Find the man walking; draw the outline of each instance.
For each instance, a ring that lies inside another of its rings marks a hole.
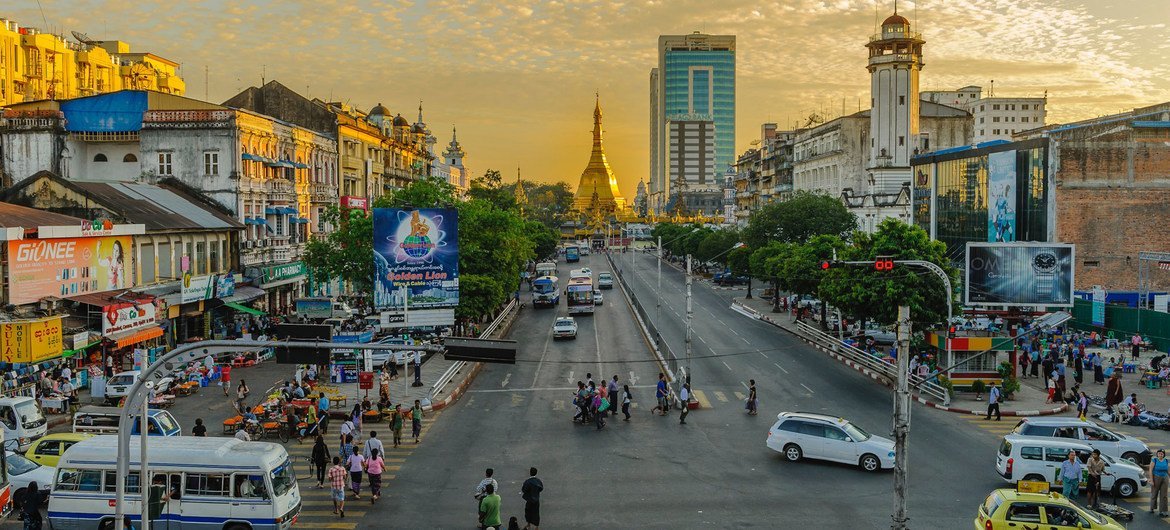
[[[537,476],[537,468],[533,467],[530,470],[530,477],[523,483],[521,492],[522,497],[525,501],[525,508],[524,512],[526,524],[524,529],[534,528],[538,530],[540,522],[540,511],[539,498],[543,488],[543,483]]]
[[[385,454],[384,448],[382,442],[376,438],[377,434],[375,431],[371,431],[370,436],[364,444],[363,455],[366,460],[372,459],[372,450],[377,450],[379,454]]]
[[[992,411],[994,411],[997,421],[1001,421],[1000,404],[1001,391],[993,381],[988,392],[988,399],[987,414],[984,420],[990,420],[991,418]]]
[[[685,419],[689,412],[689,406],[688,406],[690,394],[689,384],[685,383],[680,390],[679,397],[681,410],[680,417],[680,424],[686,424]]]
[[[330,482],[331,488],[331,494],[334,506],[334,513],[339,514],[340,518],[344,518],[344,507],[346,480],[349,475],[346,469],[342,466],[340,457],[334,456],[332,460],[333,465],[329,470],[327,476]]]
[[[665,416],[667,412],[667,397],[668,395],[666,381],[663,373],[660,373],[658,379],[656,393],[657,405],[650,412],[660,411],[660,415]]]
[[[1063,495],[1070,500],[1075,499],[1078,492],[1082,474],[1083,466],[1077,458],[1077,453],[1069,450],[1068,459],[1062,462],[1058,479],[1058,484],[1062,484]]]
[[[619,401],[619,393],[620,387],[618,383],[618,376],[614,375],[611,381],[609,381],[607,389],[607,398],[611,403],[611,410],[614,409]]]
[[[421,381],[421,352],[417,350],[414,353],[414,381],[411,385],[415,387],[423,386],[423,383]]]
[[[499,495],[495,493],[495,486],[489,483],[485,488],[485,496],[480,500],[478,513],[479,517],[479,529],[487,529],[500,530],[501,521],[500,516],[501,500]]]
[[[498,487],[498,484],[493,477],[494,472],[494,468],[487,468],[485,471],[485,477],[477,486],[474,496],[477,502],[477,503],[483,499],[486,494],[486,488],[489,486]]]
[[[758,411],[757,391],[754,379],[749,380],[750,384],[747,405],[748,415],[756,415]]]
[[[1087,499],[1087,503],[1091,509],[1097,509],[1099,506],[1099,500],[1101,484],[1101,476],[1105,471],[1105,461],[1101,458],[1099,450],[1094,449],[1086,464],[1088,472]]]

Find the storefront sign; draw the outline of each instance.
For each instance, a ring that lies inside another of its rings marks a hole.
[[[156,324],[156,309],[153,301],[145,301],[136,304],[128,303],[110,305],[103,307],[102,333],[105,337],[115,333],[145,328]]]
[[[62,320],[60,316],[42,319],[2,323],[0,327],[0,359],[8,363],[34,363],[60,356],[63,350]]]
[[[261,282],[266,284],[286,280],[298,278],[306,274],[306,268],[303,262],[298,261],[285,264],[267,267],[262,269]]]
[[[235,283],[234,274],[230,273],[218,275],[216,290],[216,297],[221,298],[231,296],[235,294]]]
[[[188,273],[183,276],[181,292],[181,303],[188,303],[206,300],[215,296],[214,288],[216,276],[212,275],[193,276]]]
[[[44,297],[66,297],[80,294],[108,291],[133,287],[131,276],[132,262],[130,254],[131,238],[127,236],[112,237],[18,240],[8,242],[9,270],[9,302],[16,305],[34,303]]]
[[[367,210],[368,208],[368,199],[363,197],[346,196],[342,196],[340,201],[343,208]]]
[[[74,350],[79,349],[88,345],[89,343],[89,331],[77,333],[71,337],[70,348]]]

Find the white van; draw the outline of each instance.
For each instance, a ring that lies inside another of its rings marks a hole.
[[[105,391],[105,402],[108,404],[116,404],[123,398],[127,396],[131,388],[141,376],[141,370],[118,372],[106,382]],[[173,377],[163,377],[155,386],[156,393],[163,393],[168,390],[173,381]]]
[[[1150,449],[1144,442],[1136,438],[1112,431],[1093,422],[1080,420],[1072,417],[1026,417],[1019,422],[1011,432],[1019,435],[1062,438],[1083,443],[1115,459],[1124,459],[1140,465],[1148,464],[1151,457]]]
[[[1062,463],[1066,460],[1070,451],[1075,451],[1083,464],[1094,449],[1086,444],[1074,441],[1052,438],[1042,438],[1009,434],[1002,439],[995,467],[1003,479],[1013,484],[1022,480],[1055,483]],[[1118,460],[1102,454],[1106,467],[1101,482],[1101,491],[1113,491],[1120,497],[1131,497],[1147,485],[1147,478],[1142,468],[1126,460]],[[1087,486],[1087,478],[1082,481]]]
[[[3,428],[3,438],[6,448],[23,452],[36,440],[44,436],[47,432],[47,421],[34,398],[26,396],[0,398],[0,424]]]
[[[172,497],[163,505],[160,520],[181,528],[205,528],[243,530],[283,530],[291,527],[301,508],[301,498],[292,463],[283,445],[265,442],[246,442],[234,438],[212,437],[172,437],[163,442],[151,439],[147,449],[153,478],[162,475]],[[48,508],[51,529],[113,529],[117,456],[117,436],[105,435],[86,439],[70,447],[59,460]],[[142,510],[139,483],[140,456],[139,437],[130,437],[130,473],[126,482],[125,511],[138,528]]]

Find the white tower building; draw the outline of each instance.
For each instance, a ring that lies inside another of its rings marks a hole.
[[[911,180],[910,158],[913,154],[919,132],[919,72],[923,66],[922,49],[924,42],[919,34],[913,32],[909,21],[895,12],[882,23],[880,33],[872,37],[866,45],[869,51],[868,68],[871,77],[870,156],[868,166],[871,188],[869,193],[897,193],[904,183]]]

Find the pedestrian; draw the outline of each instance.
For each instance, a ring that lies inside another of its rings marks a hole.
[[[611,381],[609,381],[607,391],[607,395],[602,397],[606,397],[611,403],[617,404],[619,396],[618,395],[619,390],[618,375],[614,375]]]
[[[414,381],[411,385],[415,387],[422,386],[424,385],[421,381],[421,365],[422,361],[421,356],[421,351],[417,350],[414,353]]]
[[[1000,404],[1001,393],[999,387],[993,382],[992,382],[988,391],[988,397],[987,414],[984,420],[990,420],[991,418],[992,411],[994,411],[996,416],[996,421],[1001,421]]]
[[[1074,379],[1077,385],[1083,384],[1084,358],[1078,353],[1074,353],[1073,367],[1074,369]]]
[[[1079,394],[1079,398],[1077,404],[1078,418],[1083,421],[1086,421],[1088,405],[1088,397],[1086,392],[1082,391]]]
[[[1094,380],[1098,385],[1104,384],[1105,380],[1102,365],[1102,354],[1095,352],[1091,354],[1091,361],[1094,373]]]
[[[351,484],[351,488],[354,494],[354,499],[361,499],[360,494],[365,462],[364,456],[358,453],[354,453],[349,455],[346,462],[346,466],[350,472]]]
[[[1088,472],[1087,499],[1087,503],[1090,508],[1095,509],[1099,508],[1099,499],[1101,487],[1101,476],[1104,472],[1106,465],[1101,456],[1100,450],[1094,449],[1086,464],[1086,468]]]
[[[681,411],[680,416],[680,424],[686,424],[685,419],[689,412],[689,407],[690,389],[688,383],[684,383],[679,393],[679,399]]]
[[[1159,513],[1160,517],[1167,517],[1167,499],[1168,479],[1170,479],[1170,462],[1166,458],[1166,453],[1164,449],[1158,449],[1155,457],[1148,466],[1147,474],[1152,478],[1150,512],[1151,514],[1155,513],[1156,508],[1160,508]]]
[[[749,415],[757,415],[758,411],[757,391],[754,379],[749,379],[749,393],[746,406]]]
[[[1038,347],[1033,347],[1031,351],[1031,366],[1030,375],[1033,379],[1039,377],[1039,370],[1041,367],[1040,355]]]
[[[323,434],[328,434],[330,400],[325,396],[324,392],[320,392],[317,403],[318,414],[320,418],[320,432]]]
[[[597,430],[601,430],[606,425],[604,412],[606,403],[606,399],[601,396],[600,392],[594,392],[592,399],[592,408],[594,412],[594,416]]]
[[[510,516],[508,524],[508,530],[521,530],[521,527],[519,525],[518,518],[514,516]]]
[[[1124,395],[1120,375],[1115,370],[1109,380],[1106,393],[1106,408],[1112,412],[1115,412],[1114,407],[1122,402]]]
[[[416,399],[410,414],[412,423],[412,435],[416,444],[420,443],[421,428],[421,424],[423,417],[423,411],[420,400]]]
[[[328,464],[331,458],[329,450],[322,435],[318,434],[315,438],[315,442],[312,449],[311,458],[316,471],[317,483],[317,488],[323,488]]]
[[[241,379],[236,390],[236,408],[243,411],[244,401],[248,396],[250,392],[245,380]]]
[[[667,396],[668,396],[667,386],[664,374],[660,372],[656,389],[656,395],[657,405],[651,410],[652,414],[656,411],[659,411],[659,415],[664,416],[667,414],[668,406]]]
[[[40,530],[43,524],[43,520],[39,509],[45,500],[44,496],[36,481],[31,481],[25,489],[23,495],[21,510],[21,514],[25,530]]]
[[[530,476],[522,485],[521,493],[522,497],[525,501],[525,506],[524,515],[526,524],[524,528],[526,530],[532,528],[539,529],[540,521],[540,495],[543,490],[543,483],[537,476],[538,468],[530,467]]]
[[[376,431],[371,431],[370,437],[365,442],[363,446],[363,455],[367,460],[371,459],[374,451],[376,451],[381,454],[384,454],[384,450],[382,442],[378,440]]]
[[[1131,352],[1132,360],[1136,362],[1138,360],[1140,352],[1140,347],[1142,343],[1142,340],[1139,334],[1133,334],[1131,341]]]
[[[1072,500],[1076,498],[1082,476],[1083,466],[1077,457],[1077,451],[1069,451],[1067,460],[1062,462],[1058,479],[1058,484],[1062,484],[1063,494],[1067,499]]]
[[[192,435],[198,437],[205,437],[207,430],[203,422],[202,418],[196,418],[195,423],[192,429]]]
[[[231,385],[231,367],[230,362],[224,364],[220,371],[221,385],[225,396],[228,396]]]
[[[361,404],[355,404],[353,409],[350,414],[352,424],[352,428],[356,437],[360,438],[362,427],[362,411]]]
[[[629,421],[631,417],[629,411],[632,400],[632,398],[629,387],[628,385],[623,385],[622,396],[622,412],[625,416],[623,421]]]
[[[347,442],[347,438],[352,439],[357,434],[355,426],[351,418],[347,418],[343,423],[339,432],[342,446]]]
[[[380,450],[375,448],[371,450],[371,457],[365,463],[366,471],[369,478],[371,497],[371,504],[380,499],[382,480],[382,474],[385,468],[385,464]]]
[[[485,488],[485,496],[480,500],[478,513],[479,517],[479,528],[498,530],[501,524],[500,515],[501,501],[500,497],[496,492],[494,484],[488,484]]]
[[[331,486],[331,492],[334,508],[333,513],[339,514],[340,518],[344,518],[345,481],[348,474],[345,468],[341,464],[341,458],[336,456],[332,458],[333,465],[328,472],[328,476]]]
[[[1046,403],[1054,403],[1055,395],[1055,382],[1050,378],[1045,377],[1045,381],[1047,396]]]
[[[352,434],[346,434],[343,438],[339,451],[339,455],[343,460],[348,459],[349,456],[354,453],[354,445],[353,447],[354,438]]]
[[[393,446],[396,448],[402,444],[402,430],[404,422],[404,412],[399,404],[394,407],[391,418],[391,426],[393,433]]]
[[[476,501],[478,507],[480,502],[486,495],[486,488],[491,485],[494,489],[499,485],[493,477],[494,473],[494,468],[487,468],[485,471],[485,477],[477,486],[474,494],[473,495]]]

